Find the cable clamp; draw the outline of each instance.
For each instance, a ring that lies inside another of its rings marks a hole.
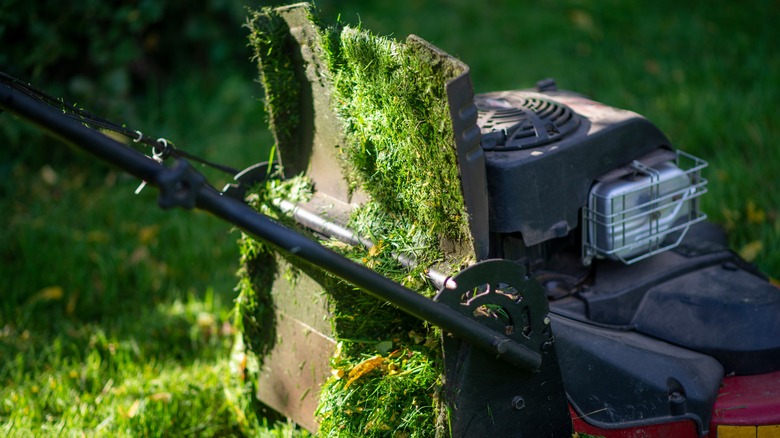
[[[174,207],[181,207],[187,209],[191,209],[195,207],[199,190],[206,184],[205,177],[196,171],[186,160],[178,159],[172,168],[163,170],[158,174],[157,181],[160,191],[158,202],[159,206],[164,209],[168,209]]]
[[[155,146],[153,148],[152,159],[159,164],[163,164],[164,160],[170,156],[173,150],[172,142],[171,144],[164,138],[160,138],[156,141],[161,145],[161,147]],[[146,180],[142,182],[137,188],[134,193],[137,195],[144,189],[147,184]],[[140,131],[136,131],[139,135],[138,139],[132,140],[135,142],[140,141],[142,135]]]
[[[160,163],[164,160],[170,156],[174,149],[173,147],[173,143],[164,138],[158,138],[157,143],[162,147],[154,146],[153,149],[153,158]]]

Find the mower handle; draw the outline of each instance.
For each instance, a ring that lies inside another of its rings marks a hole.
[[[60,139],[83,149],[104,161],[108,162],[145,181],[160,188],[159,204],[161,208],[181,207],[202,209],[238,227],[249,234],[309,262],[358,287],[374,297],[388,302],[416,318],[433,323],[447,332],[516,366],[538,370],[542,362],[541,354],[459,313],[448,305],[431,300],[277,223],[243,203],[221,193],[206,183],[206,179],[181,158],[171,169],[113,139],[64,116],[53,108],[0,83],[0,108],[17,115]]]

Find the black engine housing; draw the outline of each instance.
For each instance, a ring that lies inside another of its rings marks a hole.
[[[597,411],[586,420],[603,428],[625,427],[629,424],[655,424],[677,418],[694,420],[701,434],[706,434],[720,383],[725,374],[746,375],[780,371],[780,291],[767,278],[727,248],[724,235],[713,225],[705,222],[693,226],[679,247],[630,265],[610,260],[595,260],[591,266],[582,265],[580,214],[594,182],[603,174],[660,149],[675,150],[668,138],[647,119],[632,112],[608,107],[571,92],[551,90],[497,92],[476,96],[486,164],[492,256],[521,262],[547,289],[562,371],[570,403],[580,413]]]

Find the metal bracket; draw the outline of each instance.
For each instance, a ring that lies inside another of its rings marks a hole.
[[[452,279],[456,287],[442,289],[436,298],[465,316],[476,321],[540,354],[543,360],[538,370],[514,366],[481,349],[474,348],[469,343],[445,333],[443,339],[446,380],[444,398],[451,415],[452,436],[490,436],[513,437],[521,436],[572,437],[572,426],[549,318],[549,311],[544,288],[532,278],[527,277],[523,266],[507,260],[488,260],[471,266]]]
[[[206,183],[205,177],[199,173],[185,160],[181,159],[175,161],[174,167],[159,172],[157,178],[157,183],[160,190],[158,201],[158,205],[163,209],[169,209],[173,207],[181,207],[187,209],[191,209],[195,207],[199,189]]]

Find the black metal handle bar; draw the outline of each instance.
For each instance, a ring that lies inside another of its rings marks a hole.
[[[164,208],[179,206],[187,208],[197,207],[225,220],[252,235],[301,258],[360,288],[375,297],[393,304],[405,312],[422,320],[431,322],[446,331],[515,365],[536,370],[541,366],[541,355],[525,346],[462,315],[447,305],[429,299],[386,278],[364,266],[356,263],[308,238],[275,222],[239,201],[223,195],[206,183],[204,178],[183,160],[179,160],[173,168],[169,168],[138,152],[98,132],[64,116],[54,109],[0,83],[0,107],[25,119],[42,129],[65,141],[73,144],[147,182],[160,188],[160,205]]]

